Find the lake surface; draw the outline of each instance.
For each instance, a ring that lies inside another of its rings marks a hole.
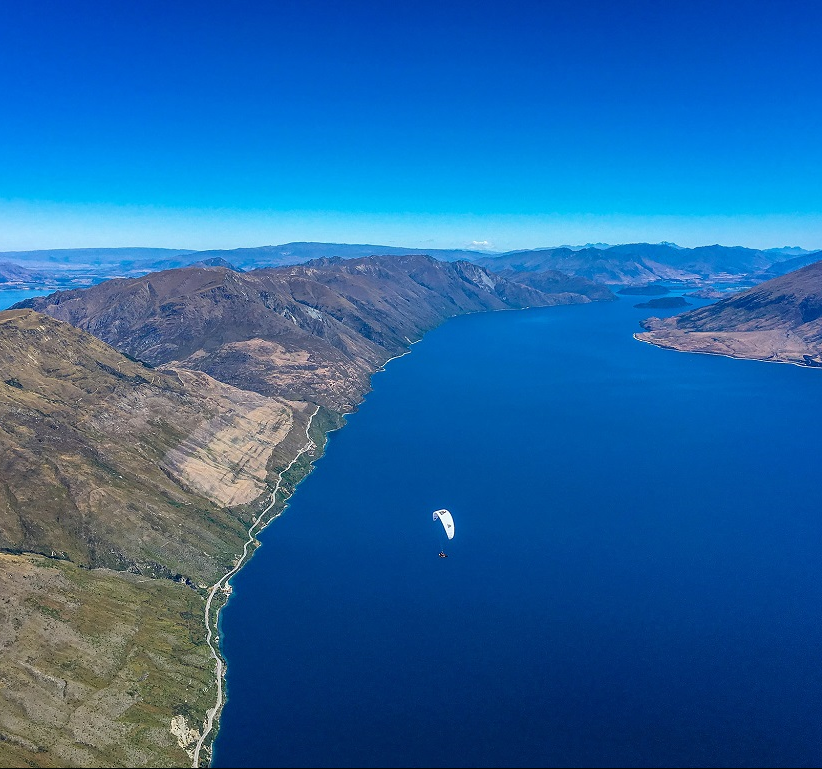
[[[52,293],[55,289],[26,289],[22,290],[18,289],[8,289],[4,290],[0,290],[0,311],[7,309],[16,303],[33,297],[46,295]]]
[[[332,434],[327,450],[284,514],[261,535],[264,545],[234,581],[234,593],[222,616],[223,647],[228,659],[228,699],[215,749],[215,766],[818,766],[822,760],[822,506],[820,462],[822,371],[661,350],[631,339],[648,310],[634,309],[635,296],[612,303],[472,315],[451,320],[373,378],[374,390],[342,431]],[[431,513],[442,506],[452,511],[457,532],[445,560],[437,556],[443,541]]]

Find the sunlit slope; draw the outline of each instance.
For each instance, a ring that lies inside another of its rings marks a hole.
[[[227,511],[224,502],[250,503],[265,491],[266,463],[272,446],[282,441],[294,421],[293,408],[282,402],[239,391],[210,379],[207,375],[156,371],[128,358],[86,332],[27,309],[0,312],[0,538],[0,547],[12,551],[29,551],[64,557],[84,566],[127,569],[140,573],[207,582],[229,565],[243,540],[243,520]],[[220,445],[229,439],[233,425],[258,437],[232,455]],[[198,481],[197,464],[211,460],[213,477]]]

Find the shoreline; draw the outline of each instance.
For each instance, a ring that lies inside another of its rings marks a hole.
[[[219,579],[209,590],[204,613],[207,636],[206,641],[215,663],[215,679],[217,683],[217,700],[214,706],[207,711],[203,732],[192,751],[192,769],[197,769],[202,765],[200,759],[201,753],[205,747],[208,753],[208,761],[204,766],[210,766],[213,755],[213,744],[219,729],[218,716],[225,703],[223,684],[227,667],[219,651],[219,636],[217,632],[219,614],[225,603],[217,608],[214,615],[213,628],[210,616],[212,603],[219,590],[225,590],[229,580],[243,567],[250,557],[249,548],[255,539],[255,530],[264,518],[277,505],[277,497],[283,477],[304,453],[317,446],[309,435],[314,418],[321,411],[318,405],[307,423],[305,432],[307,441],[280,474],[271,495],[271,500],[248,529],[248,538],[234,567]],[[371,376],[386,370],[387,363],[412,353],[412,345],[419,344],[430,329],[418,339],[413,341],[405,336],[409,348],[389,358],[378,368],[374,370]],[[490,312],[516,311],[545,308],[528,306],[523,308],[505,307],[492,310],[477,310],[448,317],[443,322],[459,317]],[[270,517],[256,532],[259,533],[280,515],[282,511]],[[209,746],[206,746],[206,739],[214,731]],[[587,304],[590,302],[573,302],[568,305]],[[546,308],[562,305],[547,305]]]
[[[306,442],[281,472],[271,493],[271,500],[252,523],[248,530],[248,538],[235,565],[210,588],[204,610],[204,616],[206,631],[206,641],[215,663],[215,678],[217,685],[217,699],[214,706],[207,710],[203,731],[190,755],[192,759],[191,769],[198,769],[201,765],[201,753],[205,747],[208,753],[208,761],[204,766],[210,766],[213,755],[213,744],[219,729],[218,717],[226,700],[223,691],[223,684],[227,670],[227,663],[223,659],[219,650],[219,636],[217,632],[220,611],[225,606],[225,602],[215,610],[213,624],[210,617],[212,603],[219,590],[224,590],[231,578],[236,575],[250,558],[249,549],[257,534],[264,529],[281,514],[282,510],[261,523],[278,502],[277,497],[283,478],[302,455],[316,447],[310,436],[310,431],[314,420],[321,408],[318,404],[305,427]],[[412,341],[406,337],[410,348],[388,359],[371,375],[384,371],[388,363],[411,353],[411,346],[420,342],[422,338]],[[210,743],[206,746],[207,737],[213,732]],[[226,604],[230,593],[226,597]]]
[[[253,521],[248,530],[248,538],[235,565],[210,588],[204,611],[205,624],[207,633],[206,642],[215,661],[215,677],[217,685],[217,699],[214,706],[207,711],[202,735],[198,739],[192,755],[192,768],[197,769],[200,765],[200,755],[209,735],[214,731],[215,733],[211,740],[211,746],[216,736],[215,721],[225,703],[223,684],[227,666],[219,651],[219,637],[217,633],[219,614],[224,605],[218,607],[215,611],[213,624],[211,620],[211,608],[213,600],[218,591],[224,589],[228,582],[245,564],[249,558],[249,548],[255,540],[255,536],[280,514],[271,515],[266,521],[266,516],[278,503],[277,496],[284,476],[304,453],[313,449],[315,445],[309,434],[314,419],[321,409],[318,405],[309,418],[305,431],[306,442],[289,463],[279,474],[276,484],[271,493],[270,503]],[[214,750],[210,748],[208,766]]]
[[[640,332],[637,332],[632,335],[635,340],[663,350],[669,350],[682,353],[712,355],[710,356],[722,357],[734,360],[791,365],[803,369],[807,369],[811,370],[815,369],[822,368],[818,366],[809,366],[805,364],[788,360],[778,360],[762,358],[739,356],[705,350],[690,350],[677,348],[677,347],[661,345],[647,339],[640,338]]]

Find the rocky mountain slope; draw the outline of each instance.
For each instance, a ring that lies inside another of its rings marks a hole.
[[[665,319],[651,318],[642,323],[646,331],[637,335],[638,339],[664,347],[687,351],[721,354],[737,357],[818,366],[822,365],[822,262],[816,262],[803,268],[764,283],[711,305]]]
[[[303,265],[241,273],[219,268],[193,268],[151,274],[141,278],[109,281],[87,290],[63,292],[27,301],[25,305],[91,332],[121,351],[155,366],[170,364],[210,374],[221,381],[266,395],[309,400],[337,411],[350,411],[368,389],[371,372],[446,318],[468,312],[589,300],[581,295],[557,295],[496,276],[469,262],[444,263],[424,255],[319,260]]]
[[[31,310],[9,310],[0,315],[0,766],[125,766],[191,764],[186,748],[170,730],[171,717],[182,717],[196,728],[214,700],[213,662],[204,641],[202,586],[212,582],[232,566],[256,509],[252,502],[265,492],[282,453],[306,428],[305,402],[293,404],[235,389],[198,372],[151,369],[128,358],[89,334]]]
[[[254,502],[266,489],[268,456],[297,422],[304,426],[305,403],[294,404],[231,387],[199,372],[151,369],[128,358],[86,332],[28,309],[0,312],[0,497],[0,548],[12,552],[33,552],[65,559],[88,568],[103,567],[206,583],[227,569],[244,541],[245,519],[227,509]]]

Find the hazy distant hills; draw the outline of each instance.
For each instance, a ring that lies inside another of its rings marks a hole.
[[[186,249],[125,247],[123,248],[87,248],[0,252],[0,261],[8,261],[26,265],[44,268],[48,267],[64,269],[84,269],[117,265],[123,267],[137,265],[154,264],[166,259],[196,252]]]
[[[348,259],[380,255],[402,255],[425,254],[442,261],[474,260],[484,255],[484,252],[456,249],[452,250],[411,248],[379,245],[357,244],[341,244],[314,242],[295,242],[281,245],[223,250],[200,251],[193,255],[200,259],[220,257],[243,269],[251,269],[265,267],[285,266],[303,263],[314,259],[339,257]]]
[[[148,273],[194,265],[201,266],[225,266],[237,270],[244,270],[300,264],[318,258],[342,257],[347,259],[375,255],[407,255],[425,253],[441,261],[473,260],[484,253],[467,250],[428,250],[376,245],[298,242],[280,245],[233,249],[197,251],[188,249],[142,248],[90,248],[0,252],[0,282],[17,287],[39,287],[60,288],[83,287],[111,278],[140,276]]]
[[[0,284],[15,283],[34,283],[45,279],[44,275],[21,266],[10,262],[0,261]]]
[[[800,256],[812,253],[814,251],[795,246],[785,246],[783,247],[767,249],[767,253],[778,253],[788,257]]]
[[[724,279],[731,281],[763,272],[774,265],[795,255],[811,259],[810,253],[796,247],[766,250],[715,245],[693,248],[684,248],[671,243],[610,245],[600,243],[583,246],[569,246],[511,251],[498,254],[466,250],[413,249],[378,245],[360,245],[299,242],[277,246],[201,252],[190,256],[198,258],[220,257],[243,269],[303,263],[310,259],[328,257],[356,258],[373,255],[403,255],[424,253],[443,261],[469,260],[495,271],[510,269],[527,272],[553,270],[605,284],[641,284],[663,279],[693,283],[708,280]]]
[[[688,248],[674,247],[662,244],[633,244],[616,246],[607,250],[607,254],[635,258],[639,256],[667,266],[705,277],[744,275],[767,268],[782,256],[774,253],[769,254],[760,250],[735,246],[731,247],[716,245]]]
[[[159,269],[183,266],[195,260],[186,256],[195,252],[184,249],[146,248],[90,248],[0,252],[0,284],[17,288],[55,288],[91,285],[105,279],[132,274],[140,274]]]
[[[802,254],[771,265],[768,269],[761,273],[761,277],[768,278],[780,276],[822,260],[822,252],[806,252]]]
[[[644,284],[663,279],[681,281],[696,281],[700,279],[700,275],[653,262],[639,254],[629,254],[590,248],[575,250],[563,248],[509,252],[501,255],[480,258],[476,262],[493,271],[509,270],[526,272],[559,271],[572,276],[585,278],[599,284],[629,285]]]
[[[797,363],[814,366],[822,366],[822,260],[771,280],[709,306],[692,310],[681,315],[665,319],[651,318],[642,323],[647,332],[636,335],[639,339],[664,347],[685,351],[721,354],[744,358]]]
[[[424,253],[440,261],[451,262],[465,260],[479,264],[494,272],[510,270],[531,273],[554,271],[606,285],[643,285],[659,281],[672,281],[698,286],[713,282],[753,284],[822,258],[822,252],[809,252],[796,246],[764,250],[720,245],[686,248],[670,243],[569,246],[511,251],[497,254],[468,250],[417,249],[382,245],[296,242],[281,245],[223,250],[195,251],[176,249],[127,248],[119,249],[75,249],[0,253],[0,278],[7,286],[66,287],[90,285],[112,277],[131,277],[195,264],[201,266],[222,266],[245,271],[254,269],[302,264],[318,258],[353,259],[376,255],[405,256]]]
[[[612,246],[603,249],[587,248],[576,250],[562,248],[516,251],[494,256],[484,256],[475,261],[494,271],[508,270],[529,271],[558,270],[574,276],[584,277],[598,283],[621,285],[641,285],[659,281],[675,281],[695,285],[708,282],[755,282],[769,276],[766,271],[776,269],[790,258],[782,250],[772,251],[715,245],[693,248],[685,248],[666,243],[654,244],[641,243]],[[822,252],[812,252],[795,258],[806,264],[822,258]]]

